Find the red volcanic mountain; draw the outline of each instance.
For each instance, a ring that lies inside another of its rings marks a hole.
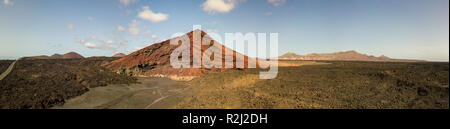
[[[112,56],[113,57],[122,57],[127,56],[125,54],[121,53],[117,53]]]
[[[199,34],[202,40],[204,38],[209,38],[213,44],[209,45],[201,45],[201,47],[194,47],[193,43],[193,39],[194,31],[187,33],[186,35],[190,40],[190,47],[180,51],[190,51],[190,60],[191,68],[173,68],[170,64],[170,55],[175,49],[182,44],[174,45],[170,45],[170,39],[159,43],[154,44],[134,52],[126,56],[114,61],[107,65],[108,68],[118,73],[133,76],[164,76],[169,77],[176,80],[188,80],[194,77],[201,76],[209,72],[215,72],[227,70],[223,68],[214,68],[209,69],[205,68],[203,63],[201,68],[192,68],[193,60],[193,53],[194,49],[199,50],[202,54],[209,48],[213,47],[216,49],[222,50],[222,66],[226,65],[225,64],[225,56],[233,56],[233,68],[236,68],[236,61],[244,61],[244,68],[248,68],[248,62],[257,63],[255,59],[250,58],[224,46],[211,39],[205,32],[199,30],[195,30],[195,34]],[[232,51],[233,55],[225,53],[225,50]],[[213,59],[214,55],[209,58]],[[181,56],[177,57],[181,59]]]

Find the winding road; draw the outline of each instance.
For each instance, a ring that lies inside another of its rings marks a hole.
[[[15,61],[9,65],[9,66],[6,71],[1,74],[0,77],[0,81],[4,79],[12,70],[14,67],[14,66],[18,60]]]
[[[173,108],[180,101],[185,97],[179,93],[184,93],[187,87],[184,83],[171,80],[167,78],[157,78],[149,77],[147,78],[137,78],[140,83],[136,84],[132,84],[128,85],[124,84],[119,84],[109,85],[104,87],[100,87],[90,88],[88,92],[82,95],[68,100],[64,105],[52,107],[54,109],[164,109]]]

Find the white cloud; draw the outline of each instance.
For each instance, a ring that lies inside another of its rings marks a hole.
[[[94,49],[108,50],[117,51],[117,49],[122,48],[120,47],[125,47],[128,45],[128,41],[114,41],[110,40],[104,41],[105,40],[100,40],[95,36],[91,36],[87,38],[85,39],[87,40],[80,39],[76,39],[76,43],[77,42],[81,44],[87,48]]]
[[[159,22],[165,21],[167,20],[169,16],[168,14],[160,13],[155,13],[151,10],[150,10],[149,6],[145,6],[141,8],[144,9],[138,13],[138,17],[145,20],[156,23]]]
[[[138,27],[139,24],[140,23],[135,20],[133,20],[132,23],[129,24],[129,29],[128,30],[130,34],[134,35],[138,35],[140,31]]]
[[[68,24],[67,27],[69,30],[73,30],[74,26],[74,24]]]
[[[203,4],[203,10],[208,12],[210,14],[215,14],[216,12],[223,13],[227,13],[234,9],[239,2],[244,0],[206,0]]]
[[[111,40],[106,40],[108,41],[101,41],[105,44],[114,44],[115,42]]]
[[[88,48],[99,48],[98,45],[91,43],[86,40],[80,39],[76,39],[76,42],[80,43],[84,46]]]
[[[268,2],[274,6],[276,7],[281,5],[285,3],[287,1],[285,0],[267,0],[267,2]]]
[[[11,5],[11,6],[15,4],[9,0],[3,0],[3,3],[6,5]]]
[[[125,30],[125,28],[121,26],[118,26],[117,29],[118,32],[124,32]]]
[[[134,3],[138,2],[140,0],[119,0],[122,5],[127,6]]]
[[[85,42],[84,45],[85,47],[90,48],[99,48],[99,46],[98,45],[87,42]]]
[[[94,19],[92,16],[88,16],[88,20],[91,21],[95,20]]]
[[[269,16],[273,14],[272,12],[266,12],[265,15]]]
[[[152,35],[151,38],[154,39],[159,38],[155,35]]]

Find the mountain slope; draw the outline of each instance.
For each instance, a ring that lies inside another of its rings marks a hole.
[[[127,56],[125,54],[121,53],[117,53],[112,56],[113,57],[122,57]]]
[[[226,65],[225,64],[225,56],[233,56],[233,68],[236,68],[236,61],[244,61],[244,68],[248,68],[248,62],[257,63],[255,59],[250,58],[224,46],[219,43],[215,41],[204,32],[200,30],[195,30],[195,34],[199,34],[201,39],[206,38],[212,39],[211,40],[212,45],[201,45],[201,47],[193,47],[193,40],[194,30],[186,34],[190,40],[191,44],[189,48],[181,51],[190,51],[190,59],[189,64],[191,64],[191,68],[174,68],[170,65],[170,55],[175,49],[181,45],[170,45],[170,39],[159,43],[154,44],[134,52],[126,56],[114,61],[107,65],[108,68],[118,73],[133,76],[166,76],[176,80],[188,80],[194,77],[201,76],[209,72],[218,72],[226,70],[225,68],[214,68],[209,69],[204,67],[203,63],[200,68],[192,68],[192,65],[194,61],[193,57],[193,53],[194,49],[199,51],[203,54],[208,48],[214,47],[214,49],[222,49],[222,66]],[[232,51],[233,55],[228,55],[225,53],[225,49],[228,51]],[[196,60],[194,62],[200,62],[202,61]]]
[[[422,60],[414,60],[396,59],[392,59],[388,57],[383,55],[379,57],[377,57],[369,55],[359,53],[355,51],[345,51],[343,52],[327,53],[319,54],[315,53],[304,55],[298,55],[294,53],[290,52],[278,57],[278,59],[283,60],[327,60],[346,61],[380,61],[399,62],[417,62]]]

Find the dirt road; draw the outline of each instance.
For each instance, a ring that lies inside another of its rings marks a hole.
[[[4,79],[12,70],[17,61],[17,60],[13,62],[13,64],[12,62],[5,72],[3,72],[0,76],[0,81]]]
[[[178,93],[182,93],[186,87],[184,83],[171,80],[167,78],[138,78],[138,81],[142,84],[120,85],[108,85],[110,86],[92,88],[86,93],[82,95],[69,100],[65,104],[61,106],[56,106],[52,108],[56,109],[123,109],[162,109],[173,108],[175,104],[182,100],[182,96]]]

